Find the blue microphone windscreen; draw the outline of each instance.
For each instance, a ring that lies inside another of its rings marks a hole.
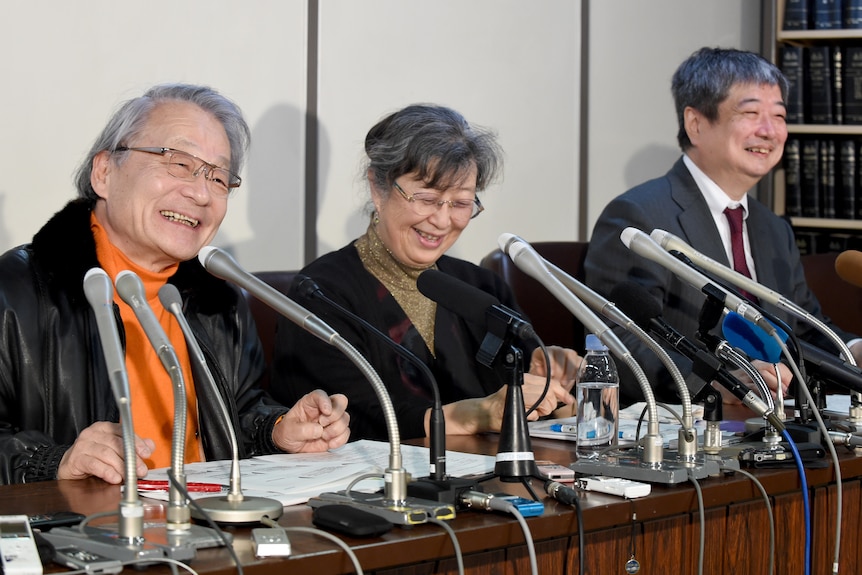
[[[782,349],[772,336],[768,335],[763,329],[734,312],[729,312],[722,323],[722,333],[729,344],[741,350],[752,359],[773,363],[780,361],[782,354]],[[783,342],[787,341],[787,334],[776,326],[776,330]]]

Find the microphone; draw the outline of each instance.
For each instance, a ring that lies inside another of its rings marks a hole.
[[[173,384],[174,412],[174,425],[172,437],[171,471],[179,484],[185,487],[184,456],[184,446],[187,421],[187,402],[181,366],[173,347],[151,308],[147,302],[142,281],[133,271],[123,270],[114,278],[118,294],[132,309],[161,362],[170,377]],[[174,483],[170,482],[169,505],[166,515],[168,530],[187,530],[190,525],[190,512],[184,496]]]
[[[434,269],[427,269],[417,277],[417,289],[426,297],[471,323],[486,326],[487,332],[475,358],[483,365],[492,368],[509,335],[519,336],[521,340],[532,339],[541,342],[530,324],[522,320],[518,313],[500,304],[497,298],[461,280]],[[503,371],[512,378],[508,383],[494,473],[504,481],[514,481],[520,479],[528,490],[532,489],[525,477],[540,477],[533,454],[524,406],[523,385],[523,356],[521,350],[510,345],[504,356]]]
[[[84,293],[95,315],[112,391],[120,413],[123,447],[125,487],[119,511],[118,537],[128,544],[143,537],[143,509],[138,494],[136,468],[136,456],[132,413],[130,403],[130,391],[125,362],[125,355],[120,340],[113,304],[113,285],[107,273],[102,268],[94,267],[86,273],[83,283]]]
[[[543,259],[534,250],[518,237],[512,234],[505,233],[499,236],[498,243],[501,251],[508,254],[517,267],[538,281],[549,291],[586,326],[589,332],[595,334],[609,349],[613,353],[619,357],[626,355],[628,351],[619,339],[601,319],[587,307],[585,303],[576,297],[554,276],[550,272]],[[590,299],[600,308],[604,307],[596,294],[592,292],[595,297]],[[629,319],[619,315],[618,319],[624,322]]]
[[[228,494],[224,496],[216,496],[196,499],[196,503],[215,521],[221,523],[250,523],[259,521],[264,514],[276,520],[283,512],[283,507],[280,501],[274,499],[259,497],[247,497],[242,494],[239,458],[239,451],[232,419],[200,346],[189,324],[182,311],[182,300],[178,289],[173,284],[165,283],[158,292],[160,302],[178,321],[185,338],[191,360],[197,364],[221,413],[231,445],[232,455]]]
[[[774,364],[779,362],[782,356],[782,350],[779,344],[759,327],[746,320],[734,312],[729,312],[722,321],[722,333],[726,341],[734,347],[738,348],[750,358],[759,360]],[[783,342],[787,342],[788,334],[776,327],[776,331]]]
[[[519,313],[501,304],[496,297],[478,288],[447,274],[434,269],[428,269],[420,274],[417,280],[417,289],[426,297],[473,324],[485,326],[488,332],[477,355],[477,360],[489,368],[497,356],[507,335],[511,334],[523,341],[539,340],[531,324],[523,320]]]
[[[660,316],[661,304],[644,288],[635,282],[625,282],[614,287],[611,295],[621,308],[625,311],[643,328],[649,330],[666,341],[675,349],[693,362],[693,372],[705,382],[716,381],[756,413],[767,419],[778,429],[784,429],[783,423],[756,394],[729,373],[720,360],[679,333]]]
[[[855,250],[848,250],[841,253],[836,257],[835,264],[836,273],[846,282],[856,287],[862,287],[862,252]]]
[[[750,321],[756,324],[769,333],[775,328],[766,320],[761,313],[746,300],[734,294],[715,284],[708,278],[699,272],[681,262],[668,253],[648,235],[634,227],[627,227],[621,234],[621,239],[626,247],[644,257],[664,267],[678,277],[705,293],[717,293],[727,308],[738,313]]]
[[[438,518],[454,516],[454,508],[433,502],[427,502],[407,497],[407,473],[403,466],[403,460],[400,447],[400,435],[393,405],[387,390],[379,375],[361,354],[332,328],[312,313],[244,269],[226,252],[213,246],[204,246],[199,253],[198,258],[203,267],[214,276],[235,283],[305,330],[340,350],[361,372],[372,386],[381,405],[389,436],[389,466],[384,471],[384,492],[382,496],[367,497],[359,492],[322,494],[308,502],[311,506],[335,503],[356,507],[382,516],[394,523],[409,524],[426,521],[429,514]]]
[[[574,295],[572,287],[577,284],[578,296],[584,295],[592,308],[597,308],[611,319],[625,327],[634,323],[612,304],[587,287],[577,283],[572,277],[566,285],[552,272],[544,259],[523,239],[512,234],[505,233],[498,237],[498,245],[503,252],[508,254],[517,267],[543,285],[549,291],[594,334],[605,344],[614,355],[629,366],[636,377],[643,394],[649,410],[648,428],[646,445],[653,445],[660,439],[660,433],[657,406],[652,389],[641,367],[637,363],[630,352],[611,329],[580,299]],[[662,455],[654,447],[646,449],[647,457],[661,459]],[[688,430],[692,428],[693,422],[689,417]],[[684,441],[680,445],[691,445]],[[691,414],[689,401],[688,415]]]
[[[387,345],[400,356],[413,364],[424,376],[434,396],[434,403],[430,416],[430,470],[429,477],[432,482],[445,482],[449,480],[446,473],[445,422],[439,390],[436,379],[428,366],[409,350],[396,342],[367,321],[325,295],[314,279],[304,275],[297,275],[296,280],[299,294],[309,299],[314,298],[319,299],[340,313],[357,323],[379,340]],[[408,491],[418,495],[415,491],[426,484],[417,485],[417,480],[408,484]],[[450,492],[447,496],[452,495],[450,503],[455,503],[455,494]],[[475,489],[474,481],[469,483],[471,489]],[[438,496],[442,496],[443,492],[434,490]],[[422,498],[431,499],[423,494]]]

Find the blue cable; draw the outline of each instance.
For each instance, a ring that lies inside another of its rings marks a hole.
[[[811,541],[811,533],[810,510],[807,481],[801,456],[787,429],[783,429],[782,433],[793,454],[799,474],[802,488],[805,526],[805,536],[804,557],[805,575],[810,575]]]

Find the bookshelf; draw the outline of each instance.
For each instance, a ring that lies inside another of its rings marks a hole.
[[[821,0],[773,0],[774,22],[772,45],[767,48],[773,62],[782,67],[791,82],[791,93],[788,98],[788,140],[783,161],[774,174],[771,197],[772,207],[777,214],[788,216],[795,230],[801,253],[862,249],[862,23],[857,22],[862,15],[862,1],[844,0],[835,4],[854,11],[842,14],[838,10],[832,15],[837,29],[815,29],[815,13],[830,4]],[[792,13],[802,7],[807,10],[807,25],[798,22],[805,21]],[[806,29],[785,29],[789,16]],[[819,11],[816,16],[819,22],[829,18],[829,14]],[[800,93],[799,100],[793,97],[795,83]],[[842,21],[845,16],[854,20]]]

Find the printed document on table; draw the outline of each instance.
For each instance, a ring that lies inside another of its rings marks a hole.
[[[387,442],[360,440],[327,452],[302,454],[275,454],[240,460],[242,493],[247,496],[267,497],[281,501],[283,505],[301,504],[323,492],[343,490],[354,479],[364,474],[382,474],[389,463],[390,446]],[[216,483],[224,486],[222,494],[226,494],[229,485],[231,460],[185,464],[186,483]],[[455,476],[491,473],[494,469],[495,457],[447,451],[447,474]],[[401,451],[404,468],[415,478],[429,475],[429,448],[401,444]],[[356,490],[373,492],[383,488],[383,478],[364,480],[355,486]],[[150,470],[146,479],[167,480],[167,468]],[[168,492],[145,491],[140,496],[168,501]],[[193,498],[212,497],[215,493],[190,493]]]

